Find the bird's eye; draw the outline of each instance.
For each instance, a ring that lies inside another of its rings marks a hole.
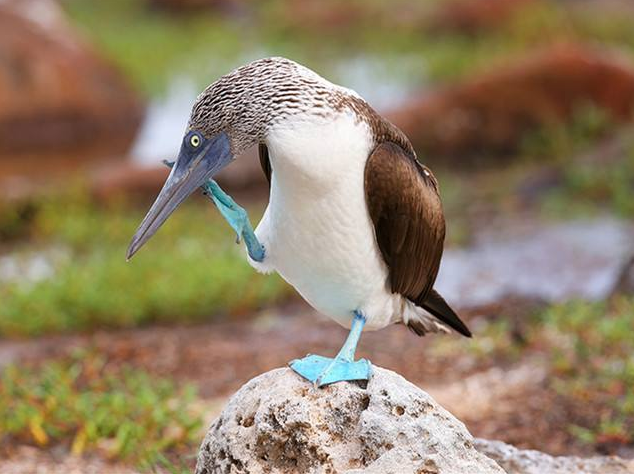
[[[200,137],[196,134],[193,134],[190,139],[190,143],[192,147],[196,148],[200,145],[201,141]]]

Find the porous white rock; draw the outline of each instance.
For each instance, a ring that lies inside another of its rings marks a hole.
[[[222,413],[211,425],[200,449],[196,474],[239,473],[275,473],[420,474],[498,474],[504,472],[496,463],[474,448],[474,440],[463,424],[435,402],[429,395],[394,372],[373,366],[374,373],[367,385],[344,382],[317,389],[289,369],[277,369],[256,377],[241,388],[229,401]]]
[[[477,439],[475,443],[478,450],[497,461],[509,474],[630,474],[634,474],[634,461],[630,461],[611,456],[598,456],[587,458],[582,458],[574,456],[553,456],[534,450],[522,450],[502,442]]]

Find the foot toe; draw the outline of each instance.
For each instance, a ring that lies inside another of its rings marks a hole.
[[[364,380],[369,380],[371,373],[371,366],[370,362],[364,359],[352,362],[339,359],[333,359],[315,355],[310,355],[302,359],[295,360],[290,363],[290,367],[298,374],[320,387],[341,381]]]

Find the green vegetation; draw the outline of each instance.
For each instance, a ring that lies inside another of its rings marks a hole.
[[[555,220],[585,218],[608,213],[623,218],[634,218],[634,132],[629,129],[619,129],[610,137],[604,135],[607,130],[602,124],[606,122],[596,109],[588,109],[571,124],[534,134],[525,142],[524,156],[510,165],[464,173],[439,169],[436,174],[441,186],[441,194],[447,222],[447,243],[451,245],[466,245],[474,231],[482,228],[482,220],[495,216],[515,216],[519,213],[529,213],[536,217]],[[550,160],[540,159],[540,155],[549,156]]]
[[[483,320],[475,332],[478,336],[468,343],[468,350],[482,364],[515,363],[530,357],[544,361],[550,373],[546,389],[558,394],[558,405],[572,414],[569,430],[582,444],[595,445],[601,443],[634,444],[634,331],[634,297],[616,297],[608,302],[574,301],[537,310],[522,317],[520,328],[513,328],[506,315],[500,315],[500,319]],[[465,349],[464,343],[448,339],[435,341],[433,350],[436,357],[447,357]]]
[[[132,261],[126,263],[124,256],[129,242],[146,209],[130,209],[121,204],[100,207],[90,203],[80,191],[64,198],[56,198],[33,209],[20,226],[13,217],[7,220],[8,233],[21,235],[22,253],[17,246],[14,256],[52,252],[53,277],[34,282],[24,281],[4,282],[0,287],[0,336],[19,336],[94,329],[101,327],[122,328],[153,322],[181,322],[202,321],[218,315],[244,313],[278,301],[290,294],[289,288],[279,277],[258,275],[246,262],[243,246],[235,245],[233,232],[209,203],[187,203],[174,214],[160,231]]]
[[[556,215],[586,214],[593,211],[608,211],[623,217],[630,218],[634,215],[634,153],[634,137],[626,137],[625,150],[616,157],[609,157],[601,161],[596,158],[561,166],[562,184],[545,195],[543,201],[543,207],[547,212]]]
[[[227,23],[216,17],[204,15],[179,16],[152,10],[144,0],[110,0],[106,2],[86,2],[82,0],[72,0],[64,2],[69,14],[100,47],[103,51],[119,64],[125,74],[145,93],[154,94],[163,90],[172,78],[187,76],[199,78],[209,75],[210,71],[224,70],[243,53],[241,46],[249,30]]]
[[[111,367],[105,361],[91,353],[79,353],[69,360],[48,362],[37,368],[10,366],[0,374],[0,430],[6,438],[2,442],[10,440],[41,446],[68,445],[72,454],[79,455],[85,452],[96,452],[105,458],[131,461],[145,469],[153,469],[158,466],[165,466],[175,471],[169,458],[180,452],[192,452],[199,441],[202,419],[200,413],[193,413],[189,406],[196,396],[192,386],[178,388],[168,380],[152,378],[141,370],[125,367]]]
[[[631,321],[634,314],[634,298],[620,298],[608,303],[573,302],[551,308],[543,314],[538,324],[543,325],[539,339],[547,340],[553,352],[552,361],[553,375],[551,383],[561,396],[578,406],[582,406],[586,415],[586,426],[572,426],[573,432],[585,442],[616,442],[625,444],[634,443],[634,345],[634,326]],[[534,335],[534,343],[540,342]]]
[[[572,119],[568,123],[562,122],[553,122],[542,128],[527,134],[521,144],[521,154],[532,159],[547,160],[551,162],[564,164],[570,157],[587,150],[598,143],[600,139],[605,137],[609,131],[614,129],[615,125],[611,121],[607,112],[592,104],[579,104],[572,115]]]
[[[634,217],[634,135],[631,130],[619,130],[610,120],[605,112],[590,105],[579,107],[570,123],[554,124],[526,136],[523,145],[523,153],[527,158],[545,161],[555,168],[560,177],[560,183],[542,196],[540,206],[545,213],[558,216],[586,215],[590,213],[607,211],[623,217]],[[618,150],[606,152],[604,150],[611,147]],[[612,138],[608,138],[610,132],[614,133]]]
[[[193,78],[201,88],[213,78],[250,59],[271,54],[288,56],[317,69],[336,80],[340,79],[340,64],[333,63],[332,58],[348,59],[380,57],[382,63],[389,63],[392,81],[398,70],[405,86],[417,87],[429,81],[451,81],[540,45],[572,40],[600,42],[634,52],[634,25],[631,18],[616,11],[602,10],[600,16],[590,8],[568,8],[563,5],[545,1],[524,8],[498,28],[491,28],[477,34],[435,31],[428,20],[433,5],[418,6],[409,2],[352,2],[344,6],[334,1],[318,2],[318,8],[279,0],[248,4],[233,14],[216,10],[177,14],[150,8],[147,0],[111,0],[107,2],[87,2],[83,0],[64,0],[63,4],[71,17],[100,48],[115,61],[143,92],[149,95],[160,93],[174,77]],[[408,11],[407,16],[394,16],[395,11]]]

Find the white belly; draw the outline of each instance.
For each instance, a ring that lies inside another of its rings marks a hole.
[[[360,310],[367,319],[367,329],[378,329],[401,317],[395,310],[401,299],[386,289],[387,269],[379,252],[365,200],[364,183],[364,171],[371,144],[367,127],[356,123],[346,115],[339,119],[318,125],[312,124],[305,130],[296,128],[276,130],[267,142],[273,170],[269,207],[256,230],[256,235],[266,248],[266,257],[263,266],[253,263],[256,268],[276,271],[302,295],[311,306],[345,326],[349,326],[354,310]]]
[[[375,295],[385,292],[386,271],[378,260],[372,230],[365,218],[366,210],[354,199],[349,199],[348,193],[340,189],[317,198],[305,195],[286,196],[278,189],[272,189],[269,211],[268,235],[262,237],[276,271],[288,282],[317,310],[347,325],[355,310],[363,311],[368,301]]]

